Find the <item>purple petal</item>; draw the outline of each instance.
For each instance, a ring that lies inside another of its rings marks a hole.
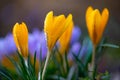
[[[71,39],[70,43],[73,44],[78,41],[79,41],[80,35],[81,35],[81,31],[79,27],[75,26],[73,30]]]
[[[4,39],[2,38],[0,38],[0,60],[4,54],[6,54],[5,46],[4,43]]]
[[[41,57],[40,56],[40,49],[42,54],[42,59],[44,59],[46,57],[47,49],[45,38],[44,32],[40,32],[40,31],[35,29],[32,34],[29,35],[29,50],[31,54],[34,54],[36,50],[37,58]]]
[[[78,42],[77,42],[73,44],[71,48],[69,53],[68,57],[71,61],[73,58],[73,54],[77,56],[78,56],[81,46],[82,45]]]
[[[5,37],[4,42],[6,43],[4,43],[7,54],[13,53],[16,52],[17,49],[15,44],[13,38],[12,34],[9,34]]]

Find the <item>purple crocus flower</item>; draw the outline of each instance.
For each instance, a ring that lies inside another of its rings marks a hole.
[[[4,38],[0,38],[0,60],[2,57],[6,52],[4,42]]]
[[[77,42],[73,44],[70,50],[68,55],[68,59],[73,60],[74,58],[73,54],[74,55],[77,56],[77,57],[83,61],[84,61],[84,59],[88,56],[86,55],[90,55],[92,51],[92,44],[89,38],[88,37],[84,39],[82,44],[79,43],[81,42]]]
[[[9,33],[4,39],[4,43],[5,47],[4,47],[6,51],[6,54],[11,53],[15,53],[17,49],[15,44],[13,38],[12,34]]]
[[[79,53],[81,46],[82,45],[78,42],[77,42],[73,44],[71,49],[73,53]]]
[[[71,45],[78,41],[79,41],[79,39],[81,35],[81,31],[79,27],[77,26],[76,25],[73,29],[71,38],[70,43]]]
[[[45,58],[47,54],[48,49],[47,46],[45,36],[44,32],[42,30],[41,34],[41,38],[40,36],[41,40],[41,46],[40,44],[42,52],[42,57]]]
[[[2,56],[9,55],[11,54],[9,53],[14,53],[16,51],[16,47],[14,42],[13,39],[12,34],[8,34],[5,38],[0,38],[0,55]],[[1,57],[1,58],[2,58],[3,57]]]
[[[73,60],[73,56],[74,58],[73,54],[77,56],[79,53],[81,48],[81,44],[78,42],[77,42],[73,44],[68,54],[68,59]]]
[[[34,37],[33,34],[29,34],[29,38],[28,41],[29,39],[28,43],[29,47],[28,45],[29,49],[28,47],[30,53],[32,53],[32,54],[36,51],[35,47],[37,43],[37,42]]]
[[[37,58],[41,57],[40,56],[40,51],[42,54],[42,59],[45,59],[47,51],[46,41],[45,40],[45,36],[43,31],[41,32],[36,29],[35,29],[32,34],[29,34],[29,51],[33,56],[36,50]]]
[[[73,30],[71,39],[70,44],[71,42],[70,52],[69,50],[68,58],[73,60],[74,57],[73,54],[77,56],[78,56],[79,59],[83,59],[87,56],[84,55],[89,55],[91,53],[92,47],[91,40],[90,42],[89,38],[85,38],[82,43],[82,45],[80,40],[81,32],[81,31],[79,27],[77,26],[75,26]]]

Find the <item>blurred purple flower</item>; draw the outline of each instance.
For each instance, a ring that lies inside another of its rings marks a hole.
[[[41,32],[36,29],[35,29],[32,34],[29,34],[29,52],[34,55],[34,54],[36,50],[37,58],[41,57],[40,56],[40,51],[42,54],[42,59],[44,59],[46,57],[47,49],[45,38],[44,32],[43,31]]]
[[[81,45],[80,42],[78,42],[74,43],[70,50],[68,55],[68,59],[73,60],[74,60],[74,56],[73,55],[77,56],[78,58],[79,59],[84,62],[87,58],[89,58],[90,55],[92,51],[92,44],[89,38],[88,37],[84,39]]]
[[[73,55],[73,54],[77,56],[79,53],[81,48],[81,44],[78,42],[77,42],[73,44],[68,54],[68,59],[72,60],[74,58]]]
[[[82,45],[78,42],[77,42],[74,44],[73,45],[71,49],[74,54],[75,52],[77,56],[77,53],[79,53],[81,46]]]
[[[4,38],[0,38],[0,60],[5,52],[6,54],[5,50],[4,39]]]
[[[81,31],[79,27],[77,26],[76,25],[73,29],[72,35],[70,43],[72,45],[76,42],[78,42],[81,35]]]
[[[13,53],[17,50],[15,44],[13,40],[13,38],[12,34],[8,34],[5,38],[0,38],[0,58],[1,60],[3,56]]]
[[[6,54],[10,53],[14,53],[17,49],[14,42],[12,34],[9,33],[6,37],[5,36],[4,42],[6,53]]]
[[[83,62],[84,60],[87,57],[87,55],[90,55],[92,51],[92,44],[89,38],[87,37],[83,40],[82,44],[80,42],[79,38],[80,38],[81,32],[79,32],[80,31],[79,27],[75,27],[73,31],[72,37],[73,41],[71,40],[72,41],[71,47],[69,53],[68,53],[68,59],[73,60],[74,59],[74,56],[73,55],[76,55],[79,59],[81,59]],[[75,32],[76,30],[77,32]],[[78,29],[78,30],[77,29]],[[80,33],[80,34],[79,33]],[[76,37],[77,36],[77,37]],[[76,39],[77,38],[77,39]],[[75,40],[74,40],[75,39]]]
[[[5,38],[0,38],[0,55],[2,59],[2,56],[6,55],[10,55],[10,53],[14,53],[16,51],[16,47],[13,40],[12,34],[8,34]]]

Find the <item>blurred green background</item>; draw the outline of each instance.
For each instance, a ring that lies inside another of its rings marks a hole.
[[[113,44],[120,45],[120,0],[81,0],[1,0],[0,3],[0,37],[3,37],[8,34],[6,33],[12,32],[13,25],[17,22],[21,23],[23,20],[28,26],[29,32],[31,32],[33,28],[38,28],[41,30],[42,30],[44,25],[44,21],[46,14],[47,13],[52,10],[53,10],[55,15],[63,14],[67,15],[70,13],[74,14],[73,15],[74,24],[79,26],[81,29],[82,33],[82,37],[84,37],[88,35],[86,25],[85,18],[85,14],[87,7],[91,5],[92,6],[101,10],[106,7],[107,8],[109,9],[110,15],[108,23],[103,36],[107,38],[108,42]],[[102,57],[100,69],[102,71],[107,70],[114,73],[120,73],[120,48],[116,49],[111,48],[107,48],[103,57]]]

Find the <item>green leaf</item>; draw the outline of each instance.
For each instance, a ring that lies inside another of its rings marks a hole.
[[[27,72],[30,79],[31,80],[35,80],[35,74],[34,67],[31,62],[31,58],[29,54],[28,57],[27,66],[26,64],[27,68]]]
[[[38,79],[42,80],[42,75],[43,65],[42,54],[42,50],[40,46],[40,50],[39,63],[39,68]]]
[[[60,59],[61,64],[63,64],[63,60],[62,55],[61,55],[57,46],[55,46],[55,49]]]
[[[82,59],[84,63],[86,70],[88,67],[89,62],[90,64],[92,53],[92,44],[90,39],[88,38],[90,37],[85,37],[82,44],[82,47],[80,53],[81,54],[85,55],[79,59]],[[83,48],[84,52],[82,50]],[[84,48],[85,48],[85,49],[84,50]]]
[[[72,78],[74,75],[75,71],[76,72],[75,68],[76,70],[76,66],[72,65],[74,66],[71,66],[67,77],[67,80],[72,80]]]
[[[61,76],[57,75],[49,75],[47,79],[48,80],[67,80]]]
[[[17,62],[12,58],[8,56],[7,57],[13,64],[16,69],[16,70],[19,75],[22,74],[20,67],[19,66]],[[24,75],[20,75],[22,76]]]
[[[69,62],[67,57],[67,53],[65,51],[65,56],[66,68],[68,72],[69,70]]]
[[[13,64],[16,69],[16,72],[18,73],[16,73],[20,78],[21,79],[25,80],[26,79],[26,75],[24,74],[23,73],[21,68],[18,62],[17,62],[11,57],[7,56],[7,57]],[[18,78],[17,77],[17,79],[18,79]]]
[[[116,48],[120,48],[120,46],[112,44],[109,44],[105,43],[107,44],[102,44],[99,46],[107,47]]]
[[[17,51],[18,57],[20,62],[19,67],[22,72],[21,74],[23,75],[23,78],[28,79],[29,79],[27,69],[27,67],[24,60],[23,56],[18,52]],[[18,65],[18,64],[17,63],[17,65]]]
[[[83,63],[78,57],[79,56],[77,56],[73,53],[72,53],[77,64],[80,71],[79,71],[82,75],[80,76],[86,76],[87,75],[87,71],[84,64]]]
[[[11,73],[6,69],[3,68],[3,66],[1,70],[0,68],[0,76],[1,76],[6,79],[9,80],[13,80],[12,77],[13,76],[9,74]],[[0,67],[1,67],[1,66],[0,65]],[[1,78],[0,77],[0,79],[1,79]]]
[[[36,61],[36,51],[34,54],[34,61],[33,65],[34,71],[35,73],[35,69]]]

